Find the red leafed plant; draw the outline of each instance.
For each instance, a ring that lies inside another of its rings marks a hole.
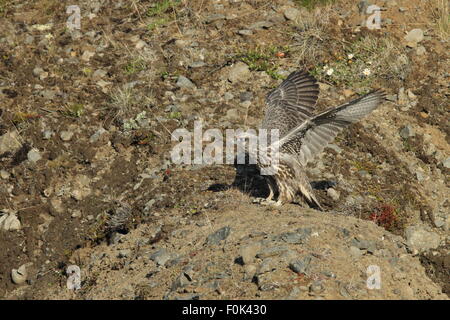
[[[390,228],[395,221],[396,217],[394,213],[396,209],[392,206],[388,204],[384,204],[379,207],[369,216],[369,220],[373,221],[374,222],[378,225],[383,227],[386,229]]]

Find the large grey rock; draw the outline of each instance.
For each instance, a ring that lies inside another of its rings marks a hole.
[[[280,239],[288,243],[295,244],[301,244],[305,242],[308,239],[312,232],[312,228],[300,228],[292,232],[287,232],[280,235]]]
[[[231,231],[231,228],[229,227],[224,227],[209,235],[206,240],[207,244],[214,245],[216,245],[220,243],[220,241],[225,240],[229,235]]]
[[[416,250],[420,252],[423,252],[427,250],[437,248],[440,243],[440,238],[438,234],[434,232],[426,230],[424,227],[417,225],[408,227],[405,231],[405,235],[408,247],[413,250]]]

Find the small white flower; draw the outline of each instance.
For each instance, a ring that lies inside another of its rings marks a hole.
[[[331,68],[327,70],[326,73],[329,77],[330,76],[333,74],[334,70]]]
[[[371,74],[371,70],[367,68],[366,67],[363,71],[363,73],[365,76],[369,76]]]
[[[324,72],[325,71],[329,68],[326,64],[324,67],[323,67]]]
[[[348,59],[352,59],[354,56],[353,54],[348,54]]]
[[[45,37],[45,38],[49,40],[54,38],[54,36],[53,35],[49,33],[50,34],[46,34]]]

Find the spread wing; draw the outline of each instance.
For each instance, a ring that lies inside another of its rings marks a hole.
[[[351,124],[357,122],[376,108],[385,99],[385,93],[381,90],[376,90],[366,95],[320,114],[314,117],[305,123],[292,130],[285,137],[280,139],[281,152],[292,154],[296,154],[300,163],[304,166],[323,150],[328,143],[332,142],[340,131]]]
[[[280,129],[279,136],[282,137],[292,129],[296,127],[312,116],[315,104],[316,104],[319,92],[319,87],[315,78],[302,71],[297,71],[292,73],[276,88],[269,93],[266,98],[267,107],[261,127],[264,129]]]

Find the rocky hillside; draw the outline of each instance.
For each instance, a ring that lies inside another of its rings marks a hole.
[[[57,0],[26,1],[0,0],[0,237],[0,297],[11,299],[63,298],[80,299],[447,299],[450,291],[449,202],[450,143],[449,136],[449,7],[447,1],[391,0],[379,1],[315,0],[224,0],[214,1],[190,0],[78,1],[81,28],[77,29],[76,8],[66,9],[73,2]],[[175,165],[170,161],[171,133],[177,128],[192,130],[194,121],[202,121],[203,129],[257,128],[263,116],[265,95],[292,71],[304,68],[319,80],[321,90],[317,107],[318,112],[380,87],[387,91],[387,101],[365,119],[342,133],[307,170],[315,191],[326,211],[322,213],[293,203],[274,208],[260,205],[255,199],[268,193],[262,179],[249,169],[227,165]],[[69,291],[66,286],[68,264],[81,267],[81,290]],[[380,7],[380,29],[367,29],[371,4]],[[367,280],[379,275],[380,289],[370,289]]]

